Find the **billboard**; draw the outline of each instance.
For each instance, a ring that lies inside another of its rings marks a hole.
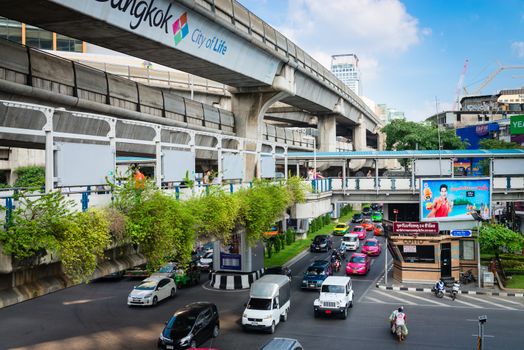
[[[451,221],[474,220],[470,213],[476,211],[480,211],[480,216],[485,219],[489,218],[491,214],[491,191],[490,180],[485,178],[468,179],[446,178],[441,179],[421,179],[420,206],[420,221]]]

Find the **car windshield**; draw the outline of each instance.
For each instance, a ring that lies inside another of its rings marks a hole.
[[[170,273],[175,269],[175,265],[168,264],[170,265],[166,265],[160,268],[159,271],[161,273]]]
[[[171,318],[166,326],[166,328],[177,331],[190,331],[194,324],[196,319],[196,315],[188,314],[189,315],[184,315],[174,316]]]
[[[213,252],[207,252],[201,257],[205,259],[208,258],[212,258],[213,254]]]
[[[254,298],[250,298],[248,305],[247,303],[247,307],[248,309],[261,310],[270,310],[271,308],[271,299]]]
[[[354,263],[364,263],[365,261],[365,257],[361,256],[352,256],[349,261],[349,262]]]
[[[334,285],[322,285],[321,290],[321,292],[332,293],[343,293],[345,292],[345,288],[344,286]]]
[[[378,224],[374,226],[377,228],[382,229],[383,228],[381,224]]]
[[[156,288],[157,284],[157,282],[153,281],[147,281],[142,283],[137,286],[135,286],[135,289],[140,290],[153,290]]]
[[[377,242],[375,241],[368,241],[364,244],[367,246],[376,246],[377,244]]]
[[[357,218],[363,217],[362,216],[362,214],[356,214],[352,217]]]
[[[307,270],[307,275],[324,275],[324,269],[319,267],[309,267]]]
[[[339,224],[335,227],[338,228],[346,228],[346,225],[344,224]]]
[[[350,236],[352,237],[349,237],[349,241],[352,242],[354,242],[358,240],[358,237],[354,236]]]
[[[319,244],[324,244],[325,242],[325,238],[315,238],[314,243]]]
[[[359,232],[363,230],[363,227],[355,227],[353,231],[355,232]]]

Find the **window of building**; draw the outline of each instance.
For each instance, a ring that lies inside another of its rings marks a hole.
[[[61,51],[78,52],[82,52],[82,41],[70,38],[60,34],[57,34],[57,50]]]
[[[435,247],[432,245],[398,245],[399,249],[404,261],[411,263],[435,263]]]
[[[460,243],[460,259],[463,260],[475,260],[475,242],[471,240],[461,240]]]
[[[20,22],[14,21],[0,16],[0,38],[2,38],[19,43],[22,43],[22,26]]]
[[[26,28],[26,45],[40,49],[53,50],[53,36],[52,32],[47,31],[28,25]]]

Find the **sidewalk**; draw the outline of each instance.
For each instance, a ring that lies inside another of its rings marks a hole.
[[[385,278],[384,274],[376,283],[376,287],[383,290],[404,291],[426,292],[430,294],[433,284],[417,283],[402,283],[393,279],[393,274],[392,265],[388,268],[387,285],[385,282]],[[502,290],[496,285],[492,288],[479,288],[476,281],[475,283],[463,284],[460,285],[460,294],[481,295],[494,296],[517,297],[524,297],[524,291],[520,290],[512,290],[510,289]]]

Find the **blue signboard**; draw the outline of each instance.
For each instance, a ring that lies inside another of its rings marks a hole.
[[[454,237],[471,237],[472,235],[472,231],[470,230],[451,230],[450,235]]]
[[[222,253],[221,251],[220,256],[220,269],[223,270],[236,270],[240,271],[241,269],[241,255],[239,254],[234,254]]]

